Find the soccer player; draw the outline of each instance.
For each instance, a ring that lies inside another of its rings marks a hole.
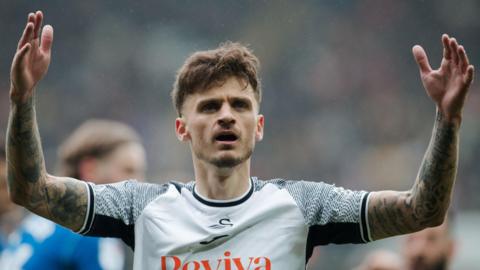
[[[173,182],[161,185],[129,181],[106,185],[96,185],[71,178],[53,176],[46,172],[36,119],[34,98],[36,85],[47,72],[53,39],[53,28],[48,25],[41,30],[43,14],[39,11],[30,14],[12,63],[10,96],[11,106],[7,137],[8,179],[12,200],[38,214],[82,234],[98,236],[119,237],[135,249],[134,269],[303,269],[315,245],[334,243],[363,243],[391,236],[413,232],[442,223],[450,202],[457,168],[458,138],[464,102],[473,78],[473,70],[462,46],[453,38],[442,35],[444,53],[440,68],[433,71],[421,46],[413,47],[413,53],[420,69],[422,81],[427,93],[436,105],[437,111],[432,138],[412,188],[407,191],[382,191],[376,192],[352,191],[320,182],[290,181],[279,179],[263,181],[250,175],[250,162],[255,144],[263,138],[264,116],[260,115],[261,88],[257,73],[258,59],[244,46],[234,43],[227,43],[214,50],[198,52],[189,57],[178,72],[172,96],[179,117],[175,120],[176,134],[179,140],[190,144],[196,181],[184,184]]]
[[[430,228],[411,234],[405,236],[403,247],[403,256],[405,260],[406,269],[411,270],[443,270],[450,269],[452,259],[455,253],[456,243],[452,230],[452,223],[453,221],[449,213],[448,217],[442,225],[436,227]]]
[[[0,269],[40,269],[59,270],[63,269],[90,270],[122,270],[124,266],[124,253],[122,243],[116,239],[87,237],[82,236],[37,215],[29,214],[17,221],[17,230],[10,233],[4,251],[0,257]],[[124,179],[134,178],[139,179],[143,178],[145,167],[145,154],[138,135],[133,129],[123,123],[107,120],[89,120],[77,128],[61,146],[59,153],[59,169],[61,175],[83,179],[99,184],[106,183],[112,183]],[[18,205],[17,212],[24,212]]]

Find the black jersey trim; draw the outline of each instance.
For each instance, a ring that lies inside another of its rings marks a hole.
[[[182,186],[181,184],[174,181],[170,181],[170,185],[171,183],[176,189],[180,194],[181,192]]]
[[[80,234],[87,234],[91,227],[93,222],[94,212],[94,194],[93,189],[90,184],[86,183],[86,184],[88,188],[87,194],[88,192],[88,201],[86,222],[83,228],[79,229],[81,230],[77,232]]]
[[[243,203],[249,199],[253,193],[254,191],[254,184],[252,179],[250,179],[251,185],[250,189],[246,195],[239,199],[234,201],[223,202],[219,201],[212,201],[206,200],[197,194],[195,190],[195,185],[194,185],[192,193],[194,197],[195,198],[200,202],[208,206],[217,207],[229,207],[238,205]]]
[[[108,216],[95,214],[95,225],[87,234],[88,236],[101,237],[112,237],[119,238],[133,250],[135,249],[135,224],[128,225],[124,223],[119,219],[113,218]]]
[[[362,199],[361,208],[361,236],[363,241],[366,242],[370,242],[371,240],[369,236],[368,218],[367,214],[368,200],[370,193],[366,193],[363,197]]]
[[[360,226],[358,222],[347,222],[343,223],[329,223],[322,225],[314,225],[309,227],[308,232],[306,244],[306,263],[312,255],[315,246],[323,245],[327,245],[331,243],[336,244],[344,244],[348,243],[357,244],[366,243],[362,238],[361,233]]]

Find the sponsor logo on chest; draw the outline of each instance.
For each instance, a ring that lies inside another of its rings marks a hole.
[[[177,256],[172,255],[170,256],[161,256],[161,270],[271,270],[271,262],[270,258],[264,256],[256,257],[232,257],[231,251],[227,251],[222,255],[224,256],[217,259],[207,259],[187,260],[183,260]]]

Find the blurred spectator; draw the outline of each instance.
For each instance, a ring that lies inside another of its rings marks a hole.
[[[7,183],[6,175],[5,150],[4,144],[4,140],[0,137],[0,257],[6,244],[7,238],[8,235],[15,230],[16,227],[21,220],[23,210],[18,211],[18,209],[14,203],[9,199]]]
[[[399,255],[391,251],[387,250],[375,250],[367,255],[366,257],[359,267],[355,268],[355,270],[403,270],[401,259]]]
[[[403,254],[406,266],[408,270],[443,270],[450,269],[450,265],[455,252],[456,243],[452,231],[452,215],[450,212],[448,217],[442,225],[411,234],[405,236],[405,240],[403,246]]]
[[[124,266],[124,250],[120,241],[115,239],[86,237],[74,233],[69,230],[33,214],[25,215],[17,230],[9,235],[4,251],[0,259],[0,269],[47,269],[51,270],[60,269],[89,269],[121,270]],[[143,179],[145,168],[145,153],[139,137],[133,129],[122,123],[105,120],[89,120],[76,129],[73,133],[61,146],[59,152],[59,169],[62,175],[94,182],[98,184],[115,182],[127,179]],[[19,206],[16,211],[22,211]]]

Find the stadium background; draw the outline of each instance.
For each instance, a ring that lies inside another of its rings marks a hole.
[[[56,146],[81,122],[92,117],[110,118],[127,122],[136,128],[144,139],[148,157],[148,181],[163,182],[174,179],[185,181],[193,178],[190,153],[186,145],[179,144],[174,135],[174,111],[169,95],[176,71],[188,55],[194,51],[212,48],[225,40],[239,41],[249,45],[261,60],[264,97],[262,112],[266,117],[266,132],[264,141],[257,145],[252,164],[253,174],[265,179],[276,177],[322,181],[353,189],[379,190],[384,189],[404,190],[410,188],[429,140],[434,118],[434,106],[423,90],[411,51],[413,44],[421,44],[426,50],[434,67],[438,66],[442,52],[440,37],[442,33],[448,33],[457,38],[465,47],[472,63],[480,69],[480,21],[478,17],[480,2],[474,0],[452,1],[339,1],[151,1],[14,1],[0,0],[0,90],[0,131],[5,132],[8,114],[9,69],[16,45],[29,11],[44,10],[45,23],[52,24],[55,30],[52,61],[49,72],[38,88],[37,111],[47,164],[50,171],[55,169]],[[480,114],[480,78],[479,72],[466,105],[462,130],[460,163],[454,199],[458,220],[455,230],[461,242],[454,269],[472,269],[480,264],[477,245],[480,235],[474,225],[480,223],[480,126],[477,119]],[[309,269],[345,269],[357,264],[368,250],[378,247],[397,249],[401,236],[369,245],[322,246]]]

